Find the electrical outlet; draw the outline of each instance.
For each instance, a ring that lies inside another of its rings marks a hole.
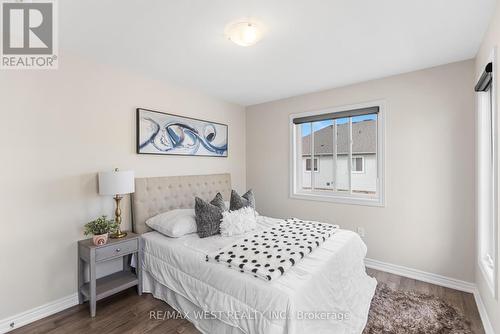
[[[365,229],[362,227],[357,227],[356,231],[358,235],[362,238],[366,237],[365,236]]]

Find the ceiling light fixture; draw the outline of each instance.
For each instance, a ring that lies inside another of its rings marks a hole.
[[[225,29],[225,34],[227,38],[236,44],[245,47],[250,46],[255,44],[262,38],[263,32],[262,25],[256,22],[247,20],[239,20],[228,24]]]

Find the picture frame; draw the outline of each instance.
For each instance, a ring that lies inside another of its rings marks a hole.
[[[144,108],[136,108],[136,154],[142,154],[214,157],[228,157],[228,125],[216,122],[173,114],[158,111]]]

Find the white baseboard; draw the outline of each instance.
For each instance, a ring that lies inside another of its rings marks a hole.
[[[73,294],[46,304],[39,306],[27,311],[18,314],[5,319],[0,319],[0,333],[6,333],[14,329],[28,324],[35,321],[49,316],[78,304],[78,297],[76,293]]]
[[[481,298],[481,296],[478,289],[476,288],[473,294],[474,294],[475,301],[477,306],[484,329],[486,334],[495,334],[495,332],[492,326],[490,321],[484,304]]]
[[[476,290],[476,285],[473,283],[444,276],[406,267],[383,262],[366,258],[365,263],[366,267],[402,276],[437,285],[442,286],[461,291],[472,293]]]
[[[466,292],[473,293],[486,334],[495,334],[493,330],[477,287],[474,283],[464,281],[415,269],[383,262],[371,259],[365,259],[366,267],[418,280],[425,282]],[[78,304],[78,297],[76,293],[57,300],[10,317],[5,319],[0,319],[0,334],[5,333],[35,321],[49,316]]]
[[[495,334],[489,319],[478,289],[477,288],[476,284],[469,282],[448,277],[402,266],[392,264],[366,258],[365,263],[366,267],[398,275],[441,286],[473,294],[480,316],[486,334]]]

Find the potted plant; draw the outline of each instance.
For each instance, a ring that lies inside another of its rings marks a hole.
[[[95,246],[107,244],[108,239],[108,234],[113,232],[117,230],[118,225],[116,224],[114,220],[109,220],[106,215],[104,215],[88,223],[84,227],[84,235],[93,235],[93,242]]]

